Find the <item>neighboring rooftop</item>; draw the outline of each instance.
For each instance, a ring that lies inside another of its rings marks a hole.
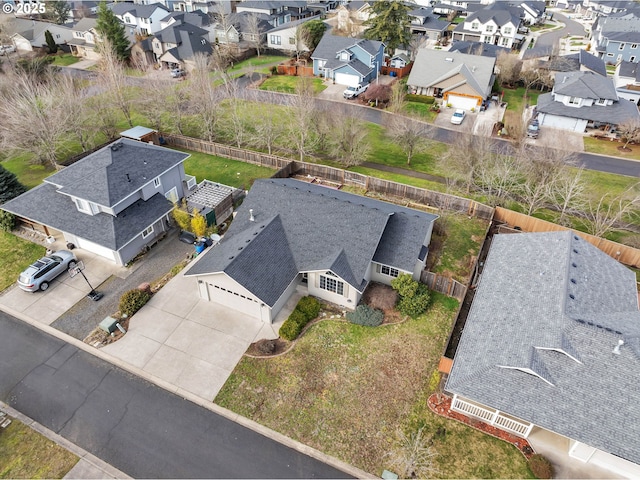
[[[613,102],[613,105],[602,106],[598,105],[575,107],[565,105],[561,102],[553,100],[553,93],[546,93],[540,95],[537,100],[537,111],[541,113],[588,120],[605,124],[610,124],[617,125],[629,119],[638,119],[640,116],[637,106],[632,102],[625,100]]]
[[[573,72],[561,72],[555,74],[553,92],[556,94],[574,96],[580,98],[618,100],[613,81],[609,78],[589,71],[575,71]]]

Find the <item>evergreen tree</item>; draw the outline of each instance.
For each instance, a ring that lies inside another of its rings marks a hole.
[[[96,25],[96,29],[99,34],[111,44],[119,60],[126,61],[130,56],[130,43],[126,35],[124,25],[118,19],[112,11],[108,9],[105,2],[100,2],[98,10]]]
[[[27,191],[26,187],[19,182],[15,174],[7,170],[0,164],[0,205],[18,196]]]
[[[71,5],[67,1],[63,0],[53,0],[55,1],[48,2],[46,6],[51,7],[51,16],[52,20],[58,24],[64,24],[67,20],[71,11]]]
[[[54,54],[58,51],[58,46],[56,44],[50,31],[46,29],[45,34],[45,40],[47,44],[48,50],[50,54]]]
[[[306,46],[313,52],[319,43],[323,36],[327,27],[325,23],[321,20],[317,19],[306,22],[301,25],[301,31],[302,39]]]
[[[414,6],[409,3],[399,0],[379,0],[371,3],[371,17],[363,23],[367,28],[364,33],[366,38],[384,42],[387,47],[388,52],[393,53],[398,46],[408,44],[411,39],[410,29],[411,17],[409,13]]]

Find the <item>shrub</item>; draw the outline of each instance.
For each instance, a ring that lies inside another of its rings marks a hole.
[[[529,466],[533,474],[539,479],[549,479],[553,478],[553,467],[549,460],[543,456],[539,454],[534,454],[529,460]]]
[[[198,212],[196,212],[191,219],[191,231],[198,237],[202,237],[205,235],[207,226],[205,217]]]
[[[427,104],[429,105],[434,103],[435,102],[435,98],[433,96],[429,96],[412,94],[408,94],[405,96],[405,100],[409,102],[413,102]]]
[[[0,230],[8,232],[12,231],[15,226],[16,222],[14,215],[4,210],[0,210]]]
[[[191,216],[186,210],[181,208],[176,204],[172,212],[172,216],[182,231],[183,230],[190,231],[191,225]]]
[[[349,322],[358,325],[375,327],[382,324],[384,315],[382,311],[370,307],[366,305],[359,305],[354,312],[347,312],[346,317]]]
[[[305,315],[307,322],[315,318],[319,315],[321,309],[321,305],[318,299],[314,297],[307,296],[300,299],[296,307],[296,309],[303,313]]]
[[[414,318],[425,312],[429,306],[430,298],[430,294],[425,284],[418,284],[418,288],[415,294],[411,296],[402,297],[397,308],[402,314]]]
[[[413,279],[411,275],[407,274],[401,274],[391,281],[391,285],[394,290],[398,292],[401,297],[412,297],[417,293],[419,282]]]
[[[146,304],[150,298],[149,292],[138,289],[134,289],[126,292],[121,296],[119,307],[121,313],[130,317]]]

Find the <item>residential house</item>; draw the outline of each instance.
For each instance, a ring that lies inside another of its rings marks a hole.
[[[201,12],[205,14],[218,14],[222,12],[229,15],[232,11],[232,0],[166,0],[167,8],[174,11],[187,12]]]
[[[593,24],[590,39],[590,50],[594,52],[608,63],[612,64],[616,64],[621,61],[634,62],[640,61],[640,13],[624,13],[607,16],[599,16]]]
[[[639,63],[635,63],[622,61],[617,65],[614,77],[614,82],[617,94],[620,99],[628,100],[640,106],[640,72]]]
[[[464,21],[457,25],[453,31],[453,38],[454,42],[457,40],[489,43],[503,47],[510,48],[519,48],[521,42],[524,37],[517,33],[522,21],[519,16],[508,9],[491,8],[486,7],[469,15]]]
[[[638,7],[637,3],[629,0],[584,0],[580,2],[576,2],[574,11],[579,15],[586,19],[594,19],[600,16],[605,16],[624,12]]]
[[[321,76],[325,78],[333,79],[334,83],[347,86],[355,86],[359,84],[368,83],[377,78],[384,60],[384,52],[385,44],[380,41],[357,39],[335,36],[329,33],[325,33],[312,55],[314,75]]]
[[[79,248],[93,252],[123,266],[168,230],[169,216],[175,202],[184,197],[187,178],[184,171],[183,162],[190,155],[126,138],[122,138],[46,178],[42,184],[2,205],[3,209],[33,224],[57,231],[67,241]]]
[[[209,32],[204,29],[188,23],[173,24],[159,31],[154,37],[151,42],[153,53],[156,61],[166,68],[184,67],[188,70],[192,68],[193,56],[197,53],[202,53],[208,55],[212,54],[212,45],[208,40]]]
[[[497,58],[500,53],[510,53],[512,49],[505,47],[501,47],[496,45],[480,42],[458,41],[454,41],[449,49],[450,52],[457,52],[472,55],[476,55]]]
[[[319,19],[321,17],[319,16],[309,18],[305,18],[288,23],[268,30],[266,35],[267,43],[267,47],[271,49],[278,50],[289,53],[295,53],[305,51],[309,51],[309,49],[302,39],[299,33],[299,27],[304,23],[311,20]]]
[[[640,114],[636,105],[628,101],[619,101],[612,79],[589,71],[577,71],[575,72],[562,72],[555,75],[554,86],[552,92],[543,94],[538,97],[537,108],[540,125],[583,133],[588,128],[611,128],[625,121],[640,119]]]
[[[76,0],[68,2],[71,6],[71,15],[73,19],[77,21],[83,18],[89,17],[97,14],[98,6],[98,2],[93,0]]]
[[[101,55],[96,50],[97,43],[99,36],[96,30],[96,18],[84,18],[80,20],[73,26],[72,31],[73,38],[67,42],[70,45],[71,53],[75,56],[81,57],[92,60],[97,60],[101,58]]]
[[[130,35],[138,35],[147,36],[155,34],[162,29],[161,20],[167,16],[169,10],[161,4],[157,3],[146,5],[140,5],[124,3],[115,3],[110,6],[114,14],[125,26],[129,31]]]
[[[371,14],[370,6],[372,2],[368,1],[354,0],[341,5],[336,9],[337,27],[340,30],[350,36],[361,34],[365,29],[364,22],[370,18]]]
[[[217,24],[210,15],[206,14],[199,10],[191,12],[175,11],[170,13],[164,18],[160,22],[163,30],[169,27],[185,24],[197,27],[208,32],[206,36],[209,43],[215,43],[217,37],[218,31],[216,30]]]
[[[446,392],[453,394],[452,410],[483,421],[521,437],[552,436],[554,444],[566,454],[585,463],[605,468],[622,477],[636,478],[640,476],[640,423],[634,421],[640,412],[640,386],[635,380],[640,367],[640,315],[635,273],[625,267],[571,231],[498,235],[493,238],[445,387]]]
[[[539,61],[538,67],[547,70],[552,76],[559,72],[584,71],[590,71],[605,77],[607,76],[606,65],[602,58],[592,54],[585,50],[581,50],[577,53],[568,55],[555,56],[546,61],[543,60]]]
[[[454,12],[465,15],[475,6],[482,5],[486,5],[488,2],[484,0],[439,0],[433,6],[434,12],[439,14],[448,15]]]
[[[429,7],[421,7],[411,10],[409,13],[411,20],[410,30],[413,35],[425,35],[431,42],[438,42],[447,35],[448,29],[450,23],[445,19],[441,19],[441,15],[434,12],[433,8]]]
[[[196,277],[200,297],[240,311],[255,319],[271,323],[282,307],[296,290],[333,303],[345,310],[354,310],[370,280],[387,284],[401,273],[408,273],[418,280],[425,264],[435,215],[293,179],[263,179],[254,183],[220,244],[207,252],[184,275]]]
[[[235,29],[239,34],[239,41],[249,42],[250,46],[259,43],[264,46],[267,42],[267,32],[275,27],[269,22],[270,18],[268,15],[252,13],[253,12],[245,12],[236,14],[236,21],[237,21]]]
[[[494,73],[496,58],[438,50],[422,49],[419,50],[407,82],[409,92],[413,94],[434,96],[443,99],[443,103],[457,109],[471,110],[480,107],[482,102],[490,96],[495,77]]]
[[[272,0],[260,1],[248,0],[240,2],[236,6],[236,13],[248,12],[253,13],[268,15],[270,19],[269,22],[275,27],[291,22],[291,12],[285,9],[282,1],[270,1]]]
[[[23,51],[33,51],[34,48],[39,48],[47,45],[45,37],[45,32],[49,30],[56,44],[65,44],[73,38],[72,29],[68,26],[47,22],[17,17],[12,20],[11,28],[15,32],[11,36],[11,40],[18,50]]]

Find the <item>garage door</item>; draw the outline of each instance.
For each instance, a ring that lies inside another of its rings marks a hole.
[[[239,293],[212,283],[207,283],[209,297],[212,302],[218,303],[232,309],[243,313],[251,317],[259,319],[261,313],[260,309],[261,302],[256,298],[249,297]]]
[[[356,87],[359,83],[359,77],[355,75],[343,73],[335,73],[335,83],[340,85],[351,86]]]
[[[80,248],[96,254],[109,260],[116,263],[114,252],[107,248],[89,241],[80,238],[76,238],[76,247]]]
[[[545,114],[542,119],[541,124],[543,126],[551,127],[566,130],[575,131],[578,123],[578,119],[553,115]]]
[[[478,104],[477,98],[472,98],[455,95],[449,95],[446,102],[451,104],[453,108],[459,109],[470,110],[473,108],[477,108]]]

